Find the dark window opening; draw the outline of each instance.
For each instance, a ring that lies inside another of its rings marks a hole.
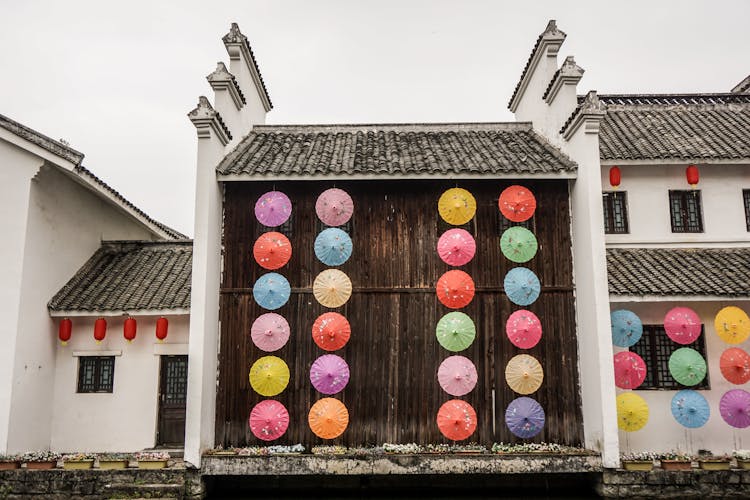
[[[293,212],[286,221],[282,224],[278,226],[274,227],[264,226],[258,222],[257,224],[259,231],[258,236],[264,233],[269,232],[277,232],[282,234],[288,238],[291,238],[293,231],[292,231],[294,215]]]
[[[698,190],[670,190],[669,195],[671,224],[673,233],[699,233],[703,232],[703,227],[701,203],[701,192]]]
[[[744,207],[746,222],[746,230],[750,232],[750,189],[743,189],[743,197]]]
[[[115,359],[113,356],[81,356],[79,359],[79,367],[77,393],[113,393],[113,386]]]
[[[502,237],[503,232],[509,228],[515,226],[520,226],[525,228],[536,234],[535,219],[534,215],[525,221],[521,222],[514,222],[507,219],[498,209],[498,221],[497,219],[498,227],[498,234]]]
[[[603,193],[604,230],[606,234],[625,234],[629,233],[629,228],[627,208],[627,192],[608,191]]]

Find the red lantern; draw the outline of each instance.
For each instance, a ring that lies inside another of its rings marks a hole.
[[[97,343],[99,343],[105,338],[106,334],[107,323],[104,318],[99,318],[95,321],[94,330],[94,337]]]
[[[166,339],[168,332],[168,321],[165,317],[160,317],[156,323],[156,337],[159,342],[163,342],[164,339]]]
[[[699,171],[697,165],[689,165],[686,170],[686,178],[688,182],[694,189],[699,182]]]
[[[132,342],[136,336],[137,324],[135,319],[129,316],[125,321],[123,330],[124,334],[124,338],[129,342]]]
[[[612,166],[609,171],[609,181],[613,189],[617,189],[621,182],[621,172],[619,166]]]
[[[63,346],[68,344],[66,343],[70,340],[72,333],[72,321],[68,318],[64,318],[60,321],[59,328],[59,338]]]

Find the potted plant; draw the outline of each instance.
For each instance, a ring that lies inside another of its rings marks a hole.
[[[56,467],[57,463],[60,458],[60,454],[48,451],[43,451],[41,452],[29,452],[25,453],[20,457],[20,461],[25,464],[27,469],[34,470],[41,470],[52,469]]]
[[[68,454],[63,455],[63,469],[70,470],[91,469],[93,466],[95,455],[88,453],[78,452],[80,453]]]
[[[273,445],[268,447],[268,453],[271,455],[300,455],[305,451],[305,447],[301,444],[290,445],[292,446],[284,445]]]
[[[659,456],[660,463],[663,470],[680,471],[691,470],[693,457],[691,455],[677,451],[664,453]]]
[[[625,454],[621,456],[622,465],[625,470],[634,471],[649,471],[653,469],[654,461],[657,458],[655,453],[651,452],[640,452],[636,453]]]
[[[737,460],[737,464],[738,468],[743,469],[750,469],[750,450],[740,449],[742,450],[735,450],[733,454],[736,460]]]
[[[706,455],[699,455],[698,459],[698,463],[700,468],[706,470],[730,470],[731,457],[728,455],[716,455],[708,454]]]
[[[0,455],[0,470],[9,470],[16,469],[20,468],[20,457],[16,455]]]
[[[167,464],[170,457],[169,453],[165,452],[155,452],[139,452],[134,455],[135,460],[138,462],[138,467],[142,469],[159,469],[167,467]]]
[[[345,455],[348,453],[348,449],[344,446],[338,445],[318,445],[312,447],[311,450],[312,454],[317,455]]]
[[[389,443],[385,443],[382,447],[386,454],[419,454],[422,450],[421,446],[415,443],[399,444]]]
[[[104,470],[119,469],[124,469],[128,466],[130,458],[129,454],[119,453],[105,453],[97,456],[99,468]]]

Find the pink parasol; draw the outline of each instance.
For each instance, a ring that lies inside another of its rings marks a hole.
[[[290,335],[290,328],[288,323],[281,315],[274,313],[267,313],[258,317],[254,322],[251,328],[251,337],[256,347],[263,351],[268,352],[276,351],[285,345]]]
[[[506,323],[506,334],[513,345],[522,349],[531,349],[538,343],[542,335],[542,327],[539,319],[533,312],[526,310],[518,310],[511,314]]]
[[[701,324],[699,316],[692,309],[684,307],[675,307],[667,312],[664,321],[664,326],[666,333],[670,339],[679,344],[686,345],[692,343],[700,336],[701,330]]]
[[[345,224],[349,220],[353,213],[354,206],[352,198],[346,191],[336,188],[332,188],[321,193],[316,202],[315,209],[320,220],[325,224],[329,226],[339,226]]]
[[[310,371],[310,380],[315,389],[324,394],[330,395],[338,393],[345,388],[349,380],[350,374],[348,364],[339,356],[332,354],[326,354],[316,359],[312,364]]]
[[[476,385],[478,376],[475,366],[467,357],[457,355],[446,358],[441,364],[438,369],[437,376],[439,382],[444,391],[453,396],[462,396],[470,392]]]
[[[255,205],[255,214],[258,221],[263,225],[269,227],[276,227],[286,222],[291,214],[292,207],[290,199],[284,193],[277,191],[270,191],[260,196]]]
[[[635,389],[641,385],[645,379],[646,375],[646,366],[644,361],[638,354],[628,351],[623,351],[614,355],[614,363],[615,385],[622,389]]]
[[[461,266],[469,262],[474,256],[476,249],[476,244],[474,238],[468,231],[458,228],[448,230],[442,234],[438,241],[437,250],[440,257],[446,264],[453,266]]]
[[[252,432],[257,438],[265,441],[269,441],[277,439],[283,435],[287,429],[289,422],[289,415],[284,405],[277,401],[273,400],[263,400],[256,405],[252,410],[249,417],[249,425]]]
[[[719,407],[722,418],[731,426],[737,428],[745,428],[750,426],[750,393],[740,389],[734,389],[725,393],[720,400]]]

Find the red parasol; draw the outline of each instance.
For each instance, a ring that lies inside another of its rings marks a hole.
[[[461,400],[455,399],[445,402],[438,411],[437,416],[437,424],[442,434],[447,438],[454,441],[464,440],[471,436],[477,428],[477,419],[476,412],[470,404]]]
[[[700,336],[701,330],[701,322],[699,317],[696,312],[689,308],[685,307],[675,307],[667,312],[665,316],[664,323],[665,332],[670,339],[677,343],[684,345],[692,343]]]
[[[720,358],[720,369],[724,377],[730,382],[737,385],[743,384],[750,381],[750,355],[742,349],[735,347],[724,350]]]
[[[614,355],[614,363],[615,383],[618,388],[625,389],[635,389],[641,385],[645,379],[647,371],[645,363],[641,357],[636,353],[628,351],[623,351]]]
[[[523,186],[513,185],[504,190],[499,197],[498,203],[501,213],[509,220],[513,222],[522,222],[527,220],[532,217],[536,208],[536,200],[532,192]]]
[[[327,351],[334,351],[343,348],[350,338],[351,330],[348,320],[341,314],[334,312],[329,312],[321,315],[316,319],[312,327],[312,338],[319,347]]]
[[[437,294],[438,298],[442,304],[449,308],[456,309],[464,307],[470,303],[473,298],[475,290],[474,282],[470,276],[463,271],[457,270],[450,270],[443,274],[439,279],[436,286]]]
[[[292,250],[291,244],[287,237],[280,233],[276,232],[267,232],[260,235],[256,241],[253,248],[253,254],[256,261],[263,269],[274,270],[283,267],[289,260],[291,256]]]

